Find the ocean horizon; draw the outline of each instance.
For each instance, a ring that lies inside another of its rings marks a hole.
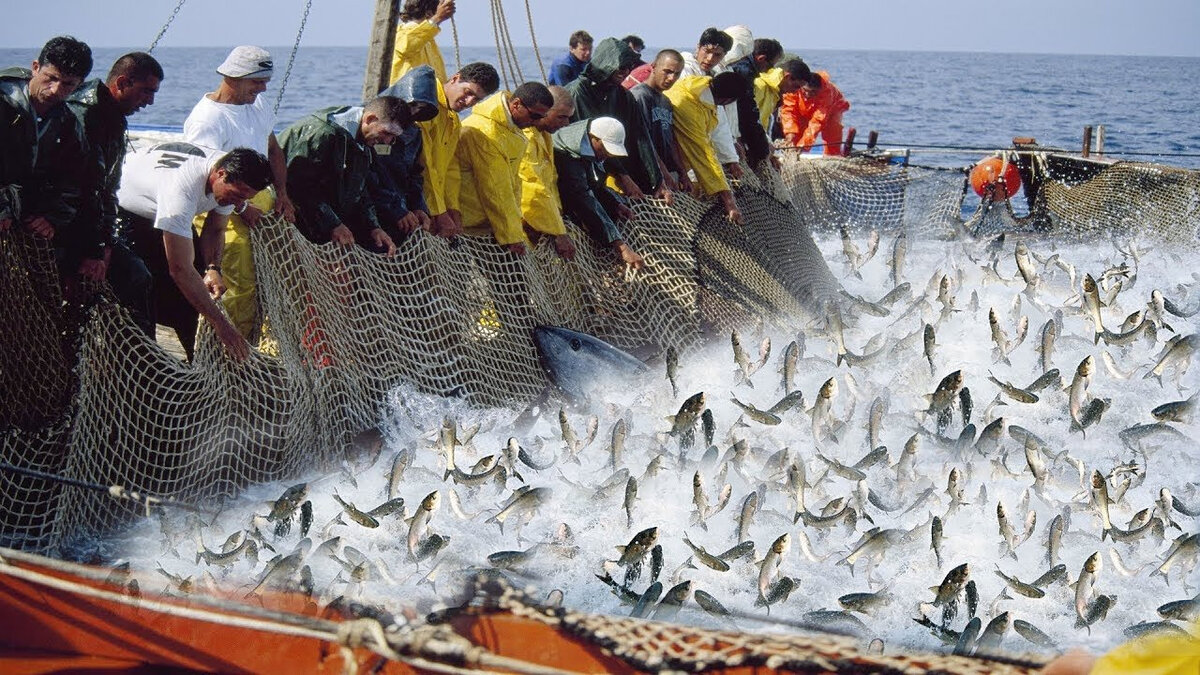
[[[912,162],[933,165],[967,165],[984,150],[1010,147],[1013,136],[1031,136],[1044,145],[1079,151],[1084,125],[1104,125],[1107,155],[1200,169],[1200,131],[1194,124],[1195,110],[1200,108],[1200,93],[1193,85],[1200,77],[1200,58],[1179,56],[1141,56],[873,50],[805,50],[792,47],[786,50],[805,59],[816,70],[826,70],[853,106],[845,115],[844,126],[858,129],[857,145],[864,144],[869,131],[877,129],[881,146],[913,148]],[[280,129],[323,107],[360,103],[367,51],[363,46],[331,47],[301,46],[276,116]],[[155,52],[167,74],[155,104],[130,118],[133,127],[179,127],[200,96],[216,88],[215,69],[229,51],[226,47],[159,47]],[[276,62],[276,77],[263,95],[274,105],[291,46],[268,47]],[[115,57],[137,48],[96,47],[92,77],[102,77]],[[0,48],[0,66],[28,65],[37,54],[37,48]],[[542,80],[537,59],[531,47],[518,47],[522,79]],[[494,47],[463,47],[460,51],[463,63],[479,60],[498,63]],[[457,68],[453,46],[442,47],[449,70]],[[561,53],[558,48],[542,48],[542,61],[547,65]]]

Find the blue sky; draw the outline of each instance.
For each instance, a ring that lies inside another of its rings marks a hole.
[[[1200,57],[1200,3],[1195,0],[1142,0],[1138,2],[1106,0],[999,0],[988,2],[957,0],[838,0],[818,3],[801,0],[605,0],[601,3],[566,0],[530,0],[539,45],[552,54],[565,47],[567,35],[581,27],[598,37],[639,33],[650,46],[690,47],[703,27],[746,23],[758,35],[778,37],[789,49],[858,49],[1163,55]],[[54,34],[72,34],[98,47],[135,47],[147,45],[175,5],[175,0],[41,0],[25,3],[8,3],[0,29],[0,46],[35,47]],[[188,0],[163,42],[163,46],[291,45],[305,0]],[[375,0],[315,0],[304,42],[308,46],[365,45]],[[489,5],[481,0],[459,0],[458,30],[462,45],[493,45]],[[524,0],[503,1],[514,43],[530,45]],[[451,45],[448,29],[440,40]]]

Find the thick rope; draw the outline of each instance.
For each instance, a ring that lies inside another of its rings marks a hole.
[[[535,32],[530,2],[529,0],[525,0],[525,6],[529,31],[534,52],[543,82],[547,82],[548,80],[545,68],[541,57]]]
[[[179,0],[172,12],[146,51],[152,53],[177,16],[187,0]]]
[[[496,0],[498,12],[500,19],[499,23],[501,31],[502,41],[505,47],[505,55],[509,62],[510,68],[514,74],[514,82],[518,84],[522,83],[525,79],[519,63],[515,48],[512,43],[509,27],[502,0]]]
[[[461,50],[457,28],[455,20],[452,15],[450,19],[452,36],[454,45],[454,51],[456,63],[456,69],[460,71],[462,67]]]
[[[291,51],[285,71],[274,106],[273,113],[277,115],[295,60],[312,6],[312,0],[307,0],[295,41]]]
[[[510,78],[503,55],[503,51],[501,47],[501,43],[497,5],[498,0],[491,0],[491,13],[493,33],[497,56],[497,60],[505,90],[511,90]]]

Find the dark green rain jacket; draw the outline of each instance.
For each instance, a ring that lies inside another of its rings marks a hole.
[[[84,256],[94,259],[102,259],[104,247],[110,244],[116,224],[118,204],[117,193],[120,185],[127,140],[127,119],[105,84],[99,78],[84,83],[68,100],[68,106],[78,122],[86,139],[88,152],[81,183],[82,199],[76,221],[76,231],[81,238],[80,251]]]
[[[624,43],[614,38],[605,38],[594,47],[591,60],[579,78],[566,85],[576,105],[573,121],[609,116],[621,121],[626,130],[626,147],[630,153],[629,157],[610,160],[605,164],[610,173],[628,173],[643,191],[649,193],[658,187],[662,179],[658,168],[657,157],[641,108],[631,94],[619,83],[611,82],[612,75],[624,66],[630,68],[638,63],[639,56]]]
[[[367,191],[374,159],[374,151],[360,142],[345,129],[329,118],[350,109],[344,106],[322,109],[301,119],[280,134],[278,140],[286,155],[288,192],[297,206],[297,224],[306,237],[319,244],[330,241],[332,229],[344,223],[362,242],[372,229],[380,228],[376,212]]]
[[[0,218],[21,219],[33,216],[44,216],[56,229],[55,246],[71,246],[73,239],[70,230],[80,203],[80,186],[84,162],[85,144],[77,121],[64,104],[49,110],[44,119],[45,128],[39,139],[36,116],[26,93],[26,87],[32,76],[31,71],[23,68],[0,69]]]
[[[592,120],[583,120],[571,124],[553,134],[554,158],[558,179],[558,189],[564,212],[577,223],[586,228],[593,237],[610,244],[622,237],[614,222],[614,215],[620,199],[604,182],[600,164],[595,157],[583,156],[581,148]]]

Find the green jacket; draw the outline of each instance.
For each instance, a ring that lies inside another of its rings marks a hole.
[[[71,242],[69,228],[73,221],[80,201],[80,171],[84,164],[84,141],[78,124],[65,105],[55,106],[43,119],[44,130],[39,139],[36,116],[26,93],[26,87],[33,74],[25,68],[0,69],[0,194],[19,193],[19,200],[4,198],[0,205],[0,215],[11,218],[37,216],[45,217],[56,229],[56,246]]]
[[[558,189],[564,212],[588,230],[593,237],[608,243],[623,238],[614,222],[614,215],[620,200],[616,193],[605,185],[601,166],[595,157],[582,155],[581,148],[592,120],[583,120],[570,124],[553,134],[554,158],[558,179]]]
[[[104,247],[110,243],[116,224],[118,202],[117,195],[121,180],[122,164],[125,156],[127,139],[127,119],[103,81],[96,79],[84,83],[68,100],[68,106],[78,122],[86,139],[88,152],[81,185],[82,199],[76,221],[76,231],[81,238],[81,250],[87,257],[98,259],[102,257]]]
[[[623,66],[631,67],[638,62],[638,55],[625,44],[613,38],[605,38],[596,45],[591,60],[580,76],[565,86],[577,105],[572,120],[577,121],[603,116],[613,117],[622,122],[626,131],[626,146],[630,153],[629,157],[610,160],[607,166],[610,172],[627,172],[643,191],[650,192],[657,188],[662,180],[657,161],[657,156],[641,108],[631,94],[619,83],[611,83],[610,78]]]
[[[297,207],[297,223],[301,230],[310,240],[320,243],[329,241],[333,229],[340,223],[344,224],[361,239],[372,230],[380,227],[376,212],[367,190],[374,160],[374,151],[330,118],[346,112],[351,108],[344,106],[323,109],[301,119],[281,133],[278,138],[287,159],[287,175],[288,191]]]

